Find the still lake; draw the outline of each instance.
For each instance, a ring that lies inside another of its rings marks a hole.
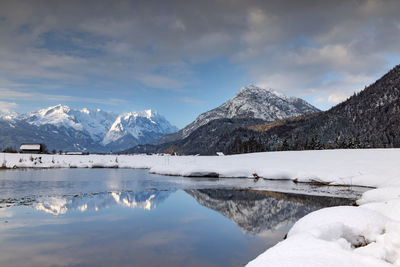
[[[339,187],[317,187],[285,181],[257,180],[240,178],[195,178],[175,177],[149,174],[147,170],[113,169],[50,169],[30,170],[0,170],[0,266],[242,266],[270,247],[282,240],[295,221],[311,212],[327,206],[349,205],[366,189]]]

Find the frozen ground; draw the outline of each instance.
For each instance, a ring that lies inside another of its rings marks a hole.
[[[289,232],[286,239],[265,252],[249,263],[249,266],[368,266],[385,266],[400,265],[400,169],[399,165],[400,149],[369,149],[367,150],[337,150],[259,153],[230,156],[197,156],[97,155],[39,155],[17,154],[0,154],[3,167],[10,168],[28,167],[43,168],[71,167],[94,168],[98,167],[147,168],[150,172],[169,175],[192,176],[251,177],[255,174],[260,177],[274,179],[290,179],[305,182],[325,182],[331,184],[342,184],[368,186],[378,188],[366,192],[358,201],[359,207],[337,207],[323,209],[312,213],[299,220]]]

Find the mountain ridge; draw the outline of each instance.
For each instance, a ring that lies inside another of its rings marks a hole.
[[[48,149],[67,150],[72,150],[96,152],[108,152],[112,150],[116,151],[124,149],[128,146],[157,141],[162,135],[179,130],[175,126],[171,125],[163,116],[152,110],[147,110],[136,112],[129,112],[118,114],[98,109],[94,110],[85,108],[81,109],[72,109],[65,105],[57,105],[31,112],[20,114],[14,112],[4,113],[0,114],[0,120],[3,126],[0,131],[0,143],[5,147],[13,146],[17,148],[20,142],[38,142],[48,144]],[[7,139],[7,135],[15,136]],[[57,139],[61,141],[57,144]]]

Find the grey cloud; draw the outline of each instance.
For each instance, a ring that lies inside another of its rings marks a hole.
[[[12,102],[0,101],[0,112],[7,112],[5,113],[11,112],[11,110],[15,109],[18,105],[14,102]]]
[[[375,78],[390,67],[386,58],[388,54],[400,55],[400,22],[398,14],[400,2],[395,0],[318,1],[314,0],[290,1],[205,1],[2,1],[0,11],[1,22],[0,27],[0,75],[18,84],[27,78],[41,78],[51,81],[75,83],[88,83],[88,76],[119,80],[132,80],[148,87],[179,91],[196,79],[196,74],[191,70],[196,64],[220,57],[227,57],[232,63],[248,70],[243,77],[288,93],[300,96],[312,94],[328,103],[336,98],[329,95],[348,95]],[[61,50],[52,47],[50,42],[63,41],[63,34],[69,41]],[[336,79],[330,80],[333,75]]]
[[[123,103],[127,103],[127,101],[123,99],[115,98],[104,99],[92,97],[81,97],[68,95],[54,94],[45,93],[27,92],[21,92],[21,91],[4,88],[0,88],[0,99],[13,100],[30,100],[28,101],[46,99],[51,101],[60,102],[70,101],[90,103],[108,105],[119,105]],[[6,108],[3,109],[13,109],[18,105],[14,102],[4,101],[0,101],[0,105],[2,105]]]
[[[205,101],[203,100],[198,99],[186,96],[184,97],[179,98],[179,101],[186,104],[193,105],[201,105],[205,103]]]

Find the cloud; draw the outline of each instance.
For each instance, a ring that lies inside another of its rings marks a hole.
[[[186,104],[195,105],[201,105],[205,103],[206,103],[206,101],[190,97],[186,97],[188,96],[179,98],[180,101]]]
[[[384,3],[377,1],[337,1],[333,2],[303,1],[297,1],[290,7],[287,1],[283,1],[282,6],[272,4],[269,9],[261,8],[249,10],[247,14],[248,30],[243,32],[242,39],[245,44],[241,50],[232,57],[234,61],[247,66],[250,78],[259,84],[281,90],[287,94],[317,99],[316,104],[323,102],[333,104],[372,82],[393,66],[384,55],[390,51],[394,51],[390,58],[400,54],[400,46],[395,47],[391,44],[400,43],[399,19],[391,8],[400,8],[400,2],[388,1]]]
[[[18,105],[14,102],[10,102],[0,101],[0,111],[3,112],[8,112],[6,113],[10,112],[15,109]]]
[[[82,97],[66,95],[49,94],[39,93],[32,93],[22,92],[14,90],[4,88],[0,88],[0,99],[15,100],[40,100],[45,99],[49,101],[58,102],[65,102],[70,101],[79,102],[83,102],[96,104],[109,105],[113,106],[125,103],[127,103],[127,101],[123,99],[115,98],[104,99],[100,98],[86,97]],[[17,105],[13,102],[4,102],[0,101],[0,105],[4,103],[9,105],[8,108],[15,108]]]
[[[331,103],[336,104],[341,102],[347,99],[350,96],[343,94],[339,93],[337,94],[333,93],[335,94],[330,94],[328,97],[328,102]]]
[[[327,1],[307,0],[259,1],[255,0],[243,1],[142,1],[66,1],[58,2],[42,0],[26,1],[2,1],[0,35],[2,42],[0,49],[0,81],[6,77],[10,83],[19,88],[15,93],[22,93],[34,90],[35,95],[48,94],[42,86],[67,85],[54,88],[51,97],[79,94],[82,87],[90,87],[94,92],[105,83],[114,84],[120,83],[132,84],[132,88],[158,89],[173,94],[188,92],[183,88],[205,78],[196,69],[197,65],[223,58],[235,68],[243,69],[241,80],[251,80],[296,96],[314,96],[328,103],[329,95],[336,94],[348,95],[390,68],[388,57],[394,58],[400,56],[400,20],[398,14],[400,2],[393,0]],[[351,81],[349,77],[369,77]],[[101,99],[87,98],[93,101],[101,102]],[[124,90],[113,87],[114,91]],[[236,90],[244,84],[238,84]]]
[[[0,88],[0,98],[3,99],[28,99],[33,96],[32,95],[31,93],[21,92],[13,90],[12,90],[5,88]]]
[[[186,31],[186,27],[183,22],[179,19],[177,19],[171,24],[171,28],[175,30],[181,31],[185,32],[183,31]]]
[[[137,79],[142,83],[147,86],[152,88],[167,89],[173,90],[176,91],[181,91],[181,90],[183,86],[182,82],[179,81],[172,78],[156,74],[146,74],[142,75],[139,75]]]

